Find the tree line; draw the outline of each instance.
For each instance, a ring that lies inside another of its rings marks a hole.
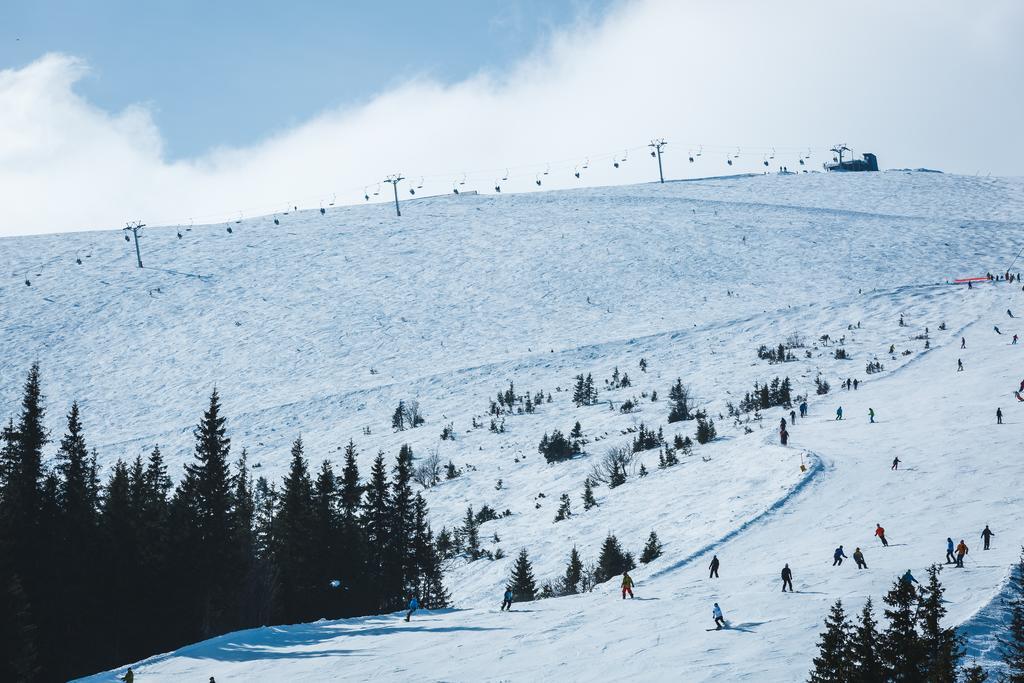
[[[251,475],[244,448],[233,463],[219,396],[214,389],[194,433],[194,455],[175,487],[158,446],[129,462],[119,460],[102,481],[95,449],[88,449],[79,404],[73,402],[51,467],[43,453],[51,440],[44,425],[45,409],[38,364],[31,366],[17,417],[9,420],[0,437],[0,680],[67,680],[230,631],[262,625],[381,613],[400,609],[413,594],[431,608],[447,606],[449,598],[442,581],[441,558],[428,521],[426,501],[412,489],[413,452],[404,445],[391,468],[378,452],[367,481],[361,481],[355,445],[349,442],[339,474],[328,460],[311,474],[300,438],[292,446],[289,472],[279,485]]]

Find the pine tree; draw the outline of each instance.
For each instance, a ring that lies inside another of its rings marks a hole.
[[[623,551],[615,535],[609,534],[603,544],[599,556],[595,579],[598,584],[634,568],[633,564],[629,555]]]
[[[322,607],[322,615],[327,618],[338,618],[342,615],[339,592],[328,589],[328,582],[338,574],[342,548],[337,544],[341,538],[341,514],[339,508],[340,493],[331,462],[325,459],[322,463],[313,486],[313,518],[312,533],[315,550],[313,561],[314,569],[314,590],[315,598]]]
[[[886,669],[891,677],[899,681],[915,681],[924,680],[926,660],[921,640],[915,628],[916,614],[918,603],[914,589],[910,583],[898,579],[884,598],[887,607],[885,614],[889,621],[889,625],[884,634],[880,653]]]
[[[845,683],[850,680],[850,625],[846,617],[841,600],[836,600],[825,622],[825,630],[821,635],[818,645],[820,654],[813,660],[814,666],[809,679],[811,683]]]
[[[701,411],[697,413],[697,423],[696,440],[701,444],[705,444],[715,439],[717,435],[713,419],[707,417],[705,412]]]
[[[318,551],[313,533],[314,519],[312,484],[303,450],[302,438],[297,438],[292,445],[290,470],[284,481],[273,531],[273,547],[280,580],[278,613],[277,618],[284,623],[293,623],[314,618],[311,594],[315,587],[315,557]]]
[[[689,401],[688,389],[683,385],[681,379],[677,378],[676,383],[670,388],[669,397],[671,406],[668,421],[670,423],[692,419],[689,409],[688,401]]]
[[[468,506],[461,531],[466,551],[471,561],[475,561],[481,557],[478,528],[478,523],[473,513],[472,506]]]
[[[562,493],[560,499],[560,505],[553,521],[558,522],[570,517],[571,517],[571,504],[569,496],[567,493]]]
[[[594,495],[591,480],[588,476],[585,480],[583,496],[582,497],[584,509],[587,510],[597,506],[598,504]]]
[[[378,452],[371,468],[370,479],[365,490],[361,520],[367,550],[366,557],[368,575],[378,577],[367,592],[367,600],[371,611],[382,611],[394,603],[397,596],[387,595],[380,584],[379,579],[384,573],[388,546],[390,542],[390,511],[389,507],[390,489],[383,452]]]
[[[390,594],[399,597],[411,595],[416,588],[416,572],[413,548],[414,532],[414,498],[412,487],[413,453],[409,445],[403,445],[400,449],[393,472],[393,482],[391,488],[389,529],[389,555],[382,578]]]
[[[927,681],[934,683],[942,683],[956,680],[959,663],[963,656],[962,640],[953,628],[943,627],[941,621],[946,613],[942,598],[944,590],[939,580],[940,566],[933,564],[928,570],[929,579],[927,585],[923,587],[917,616],[921,633],[921,645],[924,653]]]
[[[355,517],[362,497],[363,488],[360,482],[357,458],[358,454],[353,441],[351,439],[345,448],[341,487],[340,501],[343,512],[350,517]]]
[[[534,601],[537,592],[535,580],[532,571],[532,566],[525,548],[520,551],[514,565],[513,571],[508,584],[508,590],[512,591],[514,602]]]
[[[646,564],[661,556],[663,551],[662,545],[655,532],[652,530],[644,547],[640,559],[641,564]]]
[[[1012,591],[1012,596],[1009,602],[1010,614],[1010,623],[1006,637],[998,639],[1002,646],[1002,660],[1005,666],[1007,683],[1024,683],[1024,549],[1017,566],[1011,575],[1010,584]]]
[[[576,547],[574,546],[571,551],[565,574],[561,583],[561,589],[563,594],[575,594],[579,592],[583,573],[583,565],[581,561]]]
[[[105,491],[101,522],[103,534],[104,580],[107,586],[103,612],[106,638],[111,658],[122,659],[134,637],[134,630],[135,590],[131,587],[134,583],[133,569],[138,547],[138,542],[135,512],[131,497],[129,471],[127,465],[119,459],[114,466]]]
[[[400,400],[398,405],[392,416],[392,428],[396,431],[403,431],[406,426],[406,411],[404,401]]]
[[[880,645],[879,634],[877,630],[877,623],[874,618],[872,601],[869,597],[861,612],[859,621],[854,628],[850,640],[850,650],[852,669],[850,680],[854,683],[875,683],[884,679],[884,668],[879,655]]]

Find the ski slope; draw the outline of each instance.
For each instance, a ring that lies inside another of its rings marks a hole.
[[[155,443],[178,468],[191,456],[191,430],[214,384],[224,399],[234,449],[247,448],[256,473],[278,480],[286,467],[289,442],[301,433],[313,466],[355,440],[365,474],[374,453],[410,443],[419,459],[434,450],[465,473],[426,491],[434,528],[457,525],[468,504],[513,512],[480,528],[485,547],[512,555],[527,547],[539,582],[560,576],[573,544],[589,563],[610,531],[636,554],[653,528],[665,543],[665,555],[635,572],[638,600],[623,602],[609,583],[590,594],[518,605],[510,615],[496,610],[512,560],[455,561],[446,574],[456,610],[420,613],[409,625],[390,616],[261,629],[224,636],[145,661],[134,669],[148,681],[215,675],[218,680],[337,679],[429,680],[660,679],[798,680],[806,674],[827,606],[838,596],[856,610],[867,595],[880,596],[898,573],[942,560],[946,535],[965,538],[972,549],[966,570],[944,573],[952,620],[970,623],[982,656],[989,627],[979,626],[1019,550],[1021,408],[1011,396],[1023,373],[1006,308],[1024,310],[1020,287],[995,282],[969,290],[944,284],[955,277],[1003,271],[1023,243],[1024,181],[910,173],[751,177],[494,197],[431,198],[407,203],[399,220],[379,206],[309,211],[221,226],[149,229],[141,244],[147,268],[134,269],[134,250],[109,231],[0,241],[2,335],[2,405],[14,407],[28,363],[41,360],[53,433],[60,434],[63,404],[82,401],[87,437],[105,464],[148,451]],[[615,489],[594,489],[600,506],[584,513],[580,499],[584,479],[605,448],[629,443],[638,424],[692,437],[694,422],[666,424],[668,388],[680,376],[716,422],[719,437],[673,468],[658,471],[655,450],[639,455],[650,474]],[[773,376],[790,376],[796,393],[810,393],[811,416],[792,427],[789,447],[778,445],[779,408],[739,425],[725,416],[726,405]],[[504,434],[488,432],[487,402],[511,380],[517,389],[553,395],[535,414],[507,416]],[[569,429],[578,419],[588,441],[584,457],[548,466],[535,449],[542,433]],[[388,426],[396,403],[419,399],[428,424],[396,435]],[[576,408],[570,400],[573,376],[592,372],[601,395],[599,405]],[[755,354],[796,336],[805,341],[794,362],[770,365]],[[870,571],[830,567],[837,544],[864,547]],[[736,628],[707,633],[715,599]],[[789,562],[799,594],[781,595],[778,573]],[[993,551],[982,554],[977,536],[986,522],[998,533]],[[562,492],[572,497],[574,517],[552,522]],[[885,525],[893,545],[883,551],[872,543],[875,522]],[[633,380],[630,388],[604,390],[615,367]],[[722,560],[722,578],[709,583],[705,572],[712,553]],[[812,395],[818,374],[833,384],[828,396]],[[863,381],[856,393],[838,388],[846,376]],[[457,439],[440,441],[441,427],[451,421]],[[869,359],[885,364],[882,373],[864,375]],[[637,412],[619,413],[625,399],[637,400]],[[838,339],[853,360],[834,359]],[[995,427],[995,406],[1002,405],[1006,425]],[[877,424],[866,425],[869,406],[878,413]],[[888,470],[897,453],[905,470]],[[848,420],[831,419],[841,404]]]

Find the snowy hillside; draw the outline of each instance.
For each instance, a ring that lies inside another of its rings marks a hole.
[[[457,525],[468,504],[512,513],[480,527],[485,548],[511,555],[526,547],[540,581],[557,579],[574,544],[589,563],[610,531],[637,554],[651,529],[665,542],[665,555],[635,572],[638,600],[622,603],[610,582],[589,594],[518,605],[511,615],[496,610],[512,559],[456,561],[445,576],[457,609],[423,614],[407,625],[390,616],[243,631],[153,658],[135,668],[147,681],[216,675],[218,680],[368,680],[664,679],[797,680],[806,674],[828,605],[839,596],[857,610],[865,597],[883,594],[897,573],[942,560],[946,535],[973,544],[968,569],[944,574],[951,619],[971,622],[979,648],[990,642],[977,613],[998,593],[1024,538],[1019,450],[1024,412],[1013,396],[1022,370],[1011,335],[1024,331],[1005,309],[1024,310],[1024,295],[1017,285],[950,286],[952,278],[1005,270],[1024,241],[1024,181],[931,174],[885,173],[753,177],[496,197],[443,197],[409,202],[399,220],[383,206],[306,211],[218,226],[148,229],[141,242],[146,269],[135,269],[133,247],[109,231],[0,241],[2,317],[1,400],[14,407],[27,365],[38,358],[49,397],[81,400],[87,435],[105,466],[159,446],[178,467],[191,456],[191,431],[214,384],[222,394],[234,448],[246,447],[263,475],[279,480],[287,464],[289,442],[301,433],[313,467],[354,439],[365,472],[374,453],[410,443],[419,461],[433,451],[464,473],[425,491],[435,529]],[[598,508],[582,510],[583,481],[608,447],[630,445],[641,423],[671,438],[694,435],[694,421],[667,423],[669,389],[678,377],[715,421],[719,437],[668,469],[658,469],[658,450],[642,451],[624,486],[595,488]],[[778,444],[779,407],[733,419],[726,408],[773,377],[790,377],[795,394],[809,394],[810,415],[792,426],[789,446]],[[532,414],[506,415],[502,434],[490,430],[489,402],[511,382],[519,392],[551,394]],[[579,421],[586,443],[583,456],[549,466],[536,450],[541,436]],[[390,416],[401,399],[418,399],[427,424],[394,434]],[[600,396],[597,405],[576,407],[570,398],[574,376],[592,373]],[[831,550],[864,547],[870,571],[831,567]],[[705,632],[716,599],[736,628],[724,633]],[[770,365],[756,350],[791,344],[792,361]],[[777,576],[785,561],[794,569],[798,593],[781,595]],[[999,534],[986,554],[973,545],[986,522]],[[893,543],[883,551],[872,542],[875,522],[888,528]],[[722,559],[722,578],[710,582],[704,572],[713,553]],[[553,522],[562,493],[571,498],[573,516]],[[616,369],[632,379],[629,388],[606,385]],[[819,375],[833,386],[827,395],[814,394]],[[55,406],[49,416],[56,434],[63,416]],[[1004,426],[993,425],[997,405],[1008,415]],[[857,391],[839,388],[846,377],[859,379]],[[904,462],[899,472],[888,469],[895,454]],[[439,438],[450,422],[456,439]],[[832,420],[840,404],[848,419]]]

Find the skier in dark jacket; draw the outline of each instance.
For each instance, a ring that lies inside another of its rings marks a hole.
[[[843,410],[841,406],[837,407],[835,420],[842,420],[843,418]]]
[[[997,424],[1002,424],[1002,417],[1003,417],[1002,413],[1001,408],[997,407],[996,415],[997,419]]]
[[[858,569],[867,569],[868,567],[862,552],[858,546],[853,553],[853,558],[857,564]]]
[[[843,559],[846,557],[841,544],[834,552],[834,559],[833,566],[837,566],[842,564]]]
[[[962,359],[958,359],[958,363],[957,372],[960,372],[964,370]]]
[[[790,592],[793,592],[792,577],[792,572],[787,562],[781,572],[781,576],[783,584],[782,587],[782,592],[786,592],[788,586]]]
[[[984,544],[983,549],[987,551],[990,547],[990,538],[996,534],[990,530],[987,524],[981,534]]]
[[[405,621],[409,622],[412,615],[419,607],[419,603],[417,597],[412,597],[408,605],[408,611],[406,616]]]
[[[799,409],[801,418],[807,417],[806,416],[808,409],[807,403],[805,401],[801,403]],[[1021,391],[1024,391],[1024,381],[1022,381]]]
[[[785,446],[788,444],[789,432],[784,429],[780,430],[780,437],[781,445]]]
[[[790,412],[790,420],[791,424],[795,424],[796,418],[796,413],[793,409]]]
[[[901,461],[900,460],[897,455],[893,460],[891,467],[891,470],[898,470],[898,466]]]
[[[504,593],[503,600],[501,607],[501,611],[510,610],[513,603],[513,594],[510,589],[506,589]]]
[[[119,679],[127,683],[133,683],[134,677],[133,671],[131,667],[129,667],[123,676]]]
[[[951,537],[947,537],[946,564],[955,564],[956,562],[954,551],[955,545]]]
[[[720,564],[719,560],[715,554],[709,566],[710,573],[708,578],[719,578],[718,570]]]
[[[911,570],[908,569],[905,573],[901,578],[901,582],[910,585],[914,584],[919,582],[912,576]]]

